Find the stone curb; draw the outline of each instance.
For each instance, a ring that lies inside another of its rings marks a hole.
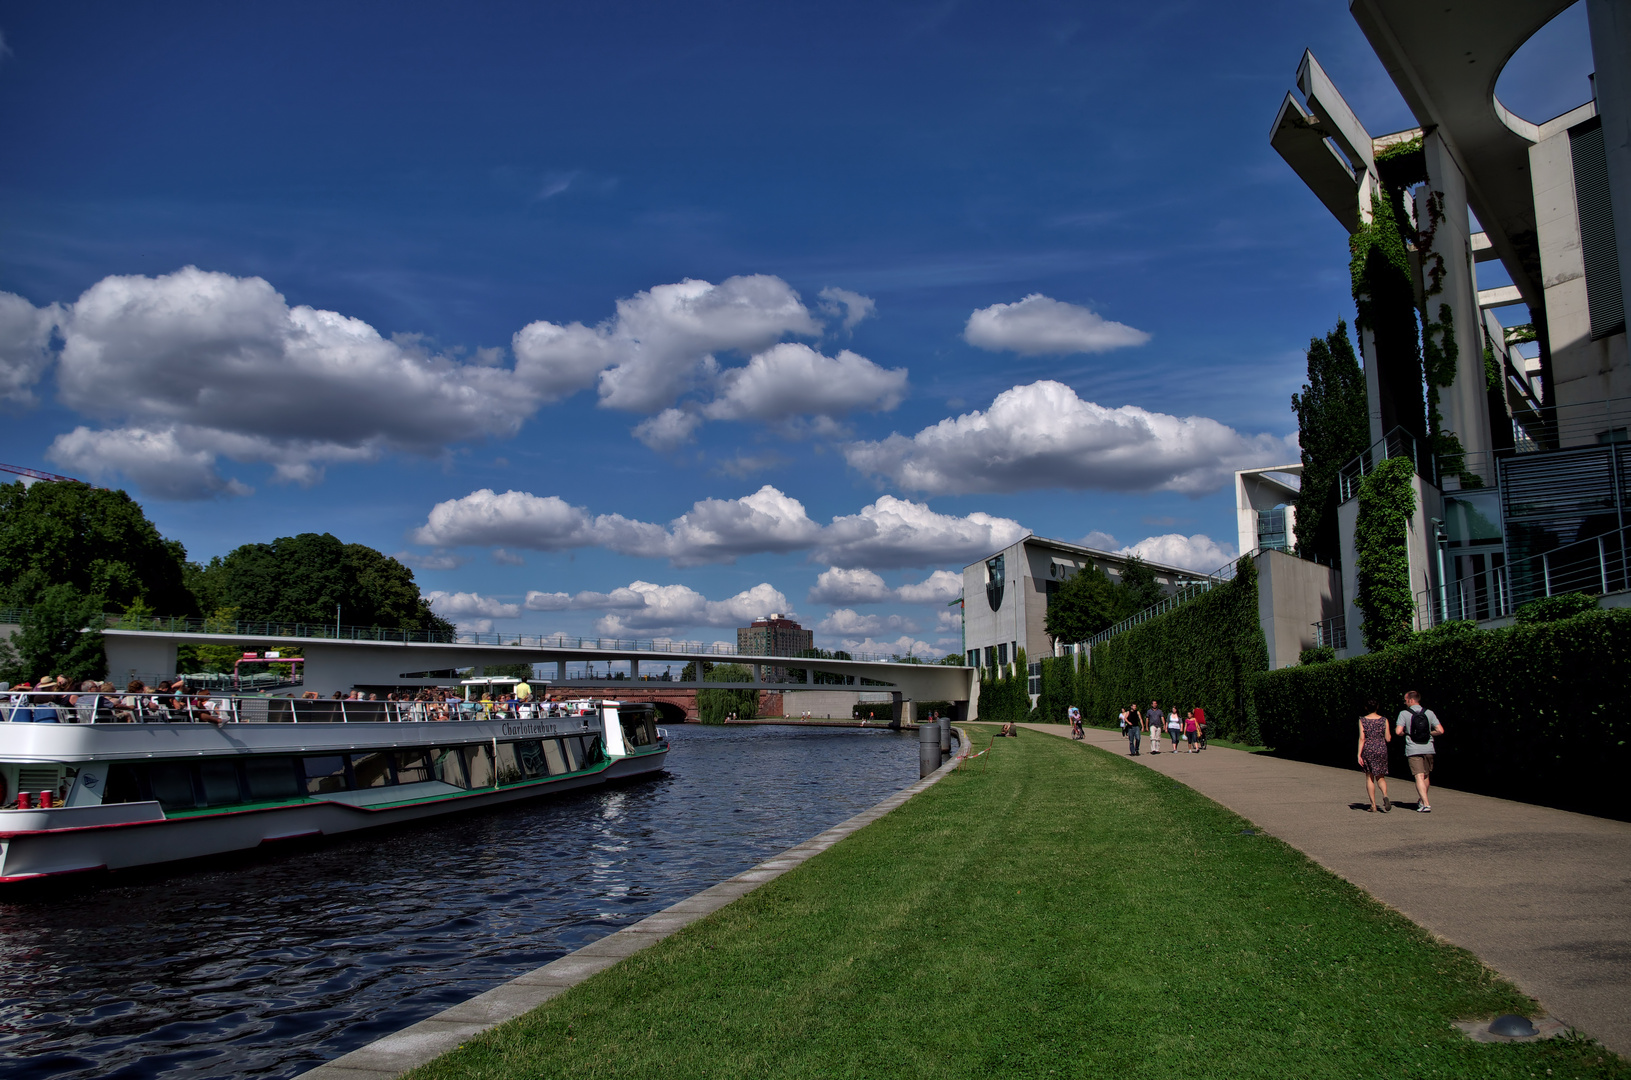
[[[583,981],[722,908],[799,865],[891,811],[944,777],[967,757],[971,744],[965,729],[957,727],[959,750],[937,771],[824,832],[707,889],[545,965],[402,1030],[382,1038],[301,1074],[301,1080],[390,1080],[453,1049],[475,1035],[528,1012]]]

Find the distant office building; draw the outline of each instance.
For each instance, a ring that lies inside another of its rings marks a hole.
[[[1235,475],[1239,551],[1244,552],[1267,550],[1290,551],[1294,549],[1295,509],[1292,503],[1298,493],[1303,466],[1299,463],[1238,471]]]
[[[749,627],[737,629],[738,653],[746,655],[793,657],[813,648],[813,631],[804,628],[798,623],[779,613],[772,613],[768,617],[755,621]]]
[[[1026,652],[1033,684],[1039,676],[1039,662],[1055,653],[1054,644],[1044,628],[1045,613],[1064,582],[1086,568],[1096,567],[1118,582],[1129,556],[1030,535],[1003,550],[965,567],[963,574],[964,647],[967,665],[995,669],[1014,661],[1020,648]],[[1146,561],[1164,590],[1170,593],[1185,583],[1199,580],[1204,576],[1176,567]]]

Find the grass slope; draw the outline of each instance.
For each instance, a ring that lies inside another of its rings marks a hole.
[[[1626,1064],[1590,1042],[1476,1045],[1448,1027],[1453,1019],[1535,1011],[1534,1004],[1464,951],[1438,943],[1415,925],[1270,837],[1240,835],[1248,823],[1181,785],[1112,755],[1062,739],[1029,733],[999,742],[988,758],[948,777],[892,814],[724,910],[410,1074],[413,1078],[698,1077],[1546,1077],[1629,1076]]]

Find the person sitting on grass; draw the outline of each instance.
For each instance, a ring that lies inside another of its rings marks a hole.
[[[1016,725],[1010,721],[1003,724],[997,737],[1017,737]]]

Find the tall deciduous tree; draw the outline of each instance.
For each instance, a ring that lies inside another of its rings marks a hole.
[[[1339,321],[1335,329],[1324,337],[1311,339],[1307,355],[1307,381],[1300,394],[1292,395],[1292,405],[1298,420],[1303,469],[1299,494],[1294,498],[1296,551],[1300,556],[1334,562],[1340,557],[1340,541],[1337,529],[1338,477],[1341,468],[1368,448],[1369,432],[1365,379],[1351,342],[1345,321]]]
[[[179,543],[164,539],[130,495],[73,482],[38,481],[25,488],[22,483],[0,484],[0,604],[31,605],[52,586],[65,585],[118,611],[141,603],[159,615],[190,615],[197,609],[184,581],[185,550]]]
[[[103,607],[100,596],[82,593],[70,584],[54,584],[43,589],[34,599],[19,631],[6,642],[0,642],[0,677],[15,683],[48,675],[64,675],[74,682],[88,678],[100,678],[107,672],[102,640]]]
[[[240,620],[333,624],[337,607],[342,624],[397,628],[451,631],[451,624],[433,613],[421,596],[411,570],[398,561],[362,544],[346,544],[330,534],[305,533],[264,544],[246,544],[194,571],[190,580],[204,607],[211,611],[230,611]]]
[[[697,702],[700,723],[723,724],[728,716],[734,713],[738,719],[753,719],[757,716],[758,691],[749,689],[704,689],[697,692]],[[754,676],[748,666],[737,664],[714,665],[704,677],[705,682],[751,682]]]

